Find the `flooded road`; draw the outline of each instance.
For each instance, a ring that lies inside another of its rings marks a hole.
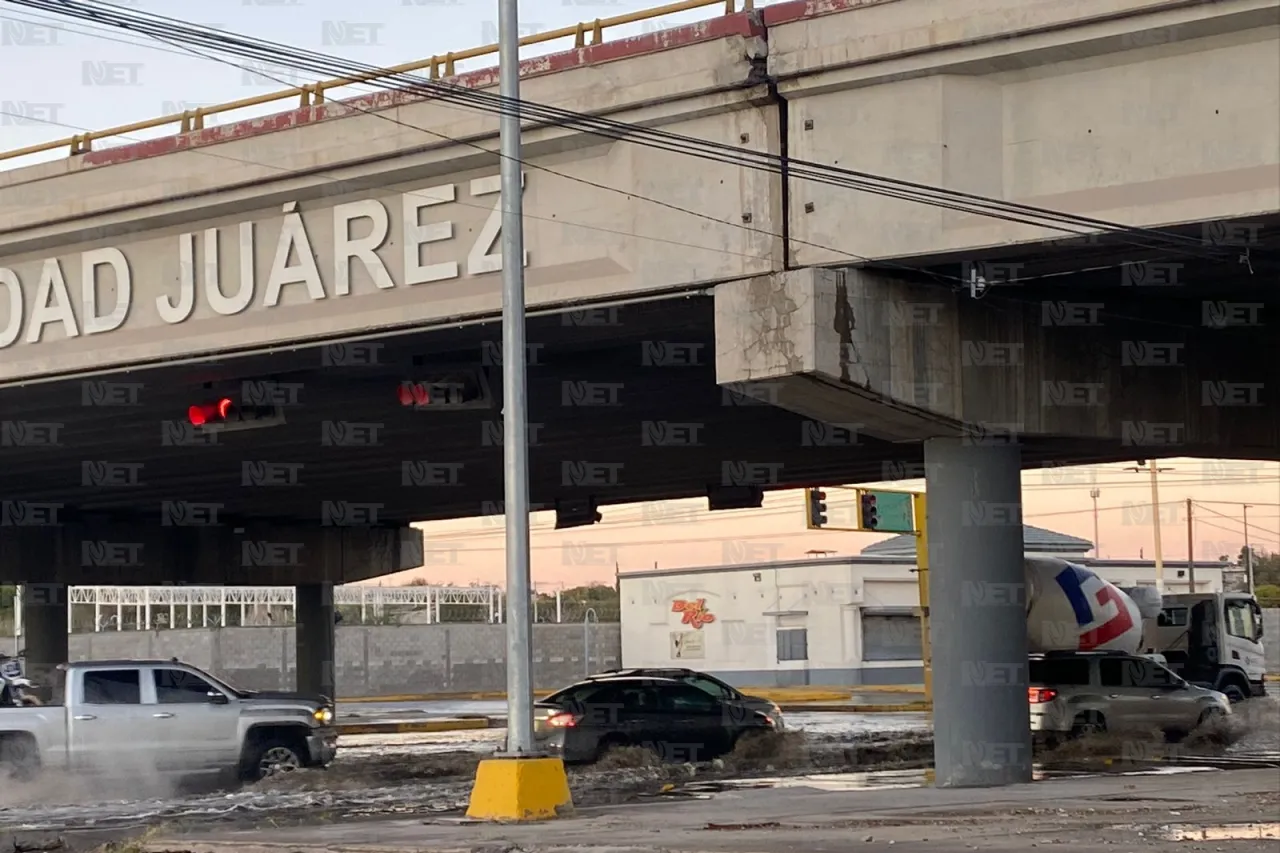
[[[208,823],[249,827],[260,823],[331,822],[363,817],[450,813],[465,809],[477,761],[499,745],[504,729],[484,729],[423,734],[344,736],[338,759],[325,771],[299,771],[233,792],[146,795],[130,784],[130,797],[120,797],[120,788],[92,791],[80,780],[46,779],[35,785],[5,786],[0,792],[0,830],[61,830]],[[697,786],[801,786],[837,790],[919,786],[932,755],[930,723],[925,714],[794,713],[787,716],[788,731],[763,749],[738,753],[701,765],[660,765],[639,748],[606,765],[569,769],[574,801],[583,805],[620,802],[678,792],[691,796],[712,794]],[[1216,752],[1243,755],[1273,750],[1280,732],[1280,704],[1272,699],[1241,711],[1250,730],[1234,745]],[[367,719],[376,714],[452,716],[491,711],[495,703],[390,703],[383,707],[360,706]],[[1183,767],[1141,772],[1198,772],[1203,768]],[[1080,770],[1054,771],[1043,775],[1080,774]]]

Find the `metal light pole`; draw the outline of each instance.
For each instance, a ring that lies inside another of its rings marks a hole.
[[[500,181],[503,210],[501,233],[503,293],[503,392],[506,554],[508,754],[533,755],[533,730],[531,590],[526,378],[526,338],[523,231],[521,122],[519,112],[519,36],[517,0],[499,0],[499,85],[503,111],[500,120]]]
[[[1245,504],[1243,508],[1244,540],[1244,553],[1246,574],[1247,592],[1253,595],[1255,591],[1252,552],[1250,544],[1248,517],[1247,512],[1251,505]]]
[[[1193,507],[1193,499],[1186,499],[1187,517],[1188,578],[1189,592],[1196,593],[1196,581],[1194,555],[1194,530]]]
[[[1156,461],[1148,461],[1146,467],[1136,467],[1126,468],[1125,471],[1140,472],[1147,471],[1150,475],[1152,505],[1155,572],[1155,583],[1158,594],[1164,595],[1164,572],[1159,494],[1158,487],[1158,473],[1176,470],[1171,468],[1159,468]]]
[[[590,625],[592,621],[598,622],[598,617],[594,608],[589,607],[584,614],[583,625],[584,647],[584,677],[589,677],[591,674],[590,659]]]
[[[1100,543],[1099,538],[1099,525],[1098,506],[1097,502],[1100,495],[1100,490],[1096,487],[1091,489],[1090,494],[1093,505],[1094,548],[1095,554],[1095,559],[1101,559]]]

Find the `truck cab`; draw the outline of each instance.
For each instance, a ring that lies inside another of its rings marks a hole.
[[[139,774],[183,777],[213,774],[255,781],[280,770],[327,765],[337,752],[331,699],[301,694],[242,691],[201,670],[175,660],[123,660],[64,664],[54,687],[54,704],[33,708],[0,709],[0,764],[11,776],[31,776],[43,769],[126,778]]]
[[[1263,646],[1262,611],[1256,599],[1249,593],[1185,593],[1164,595],[1161,612],[1148,623],[1144,632],[1146,652],[1163,654],[1170,669],[1191,683],[1217,690],[1236,702],[1249,698],[1265,695],[1265,660]]]

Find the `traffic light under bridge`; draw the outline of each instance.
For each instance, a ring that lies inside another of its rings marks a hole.
[[[827,514],[826,493],[819,489],[806,489],[807,529],[819,529],[825,526],[828,522]]]
[[[913,494],[904,492],[858,489],[858,528],[867,531],[898,533],[917,533],[919,520],[915,518]]]

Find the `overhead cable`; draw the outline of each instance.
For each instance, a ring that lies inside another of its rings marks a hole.
[[[162,41],[206,48],[211,51],[341,78],[344,85],[362,84],[384,89],[399,90],[492,113],[519,115],[549,125],[709,160],[754,169],[794,178],[1077,235],[1105,232],[1119,235],[1127,242],[1142,249],[1180,249],[1185,253],[1222,259],[1220,252],[1206,252],[1202,240],[1155,229],[1131,227],[1094,218],[1065,213],[772,154],[522,100],[518,101],[446,81],[433,80],[402,72],[388,74],[375,66],[186,23],[164,16],[128,10],[106,3],[80,0],[6,0],[10,3],[144,35]]]

